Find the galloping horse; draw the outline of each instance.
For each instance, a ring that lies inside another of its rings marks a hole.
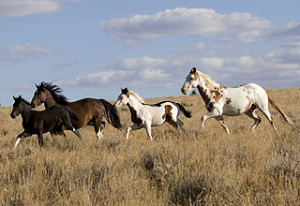
[[[30,104],[20,96],[18,97],[13,97],[14,99],[13,109],[10,116],[14,119],[21,113],[23,121],[22,123],[24,130],[21,134],[18,135],[16,140],[15,147],[16,148],[21,140],[21,139],[32,136],[32,135],[37,133],[40,146],[44,145],[43,138],[43,134],[52,130],[55,126],[60,125],[65,125],[66,129],[71,130],[78,136],[77,132],[73,126],[71,122],[71,118],[75,120],[79,120],[78,119],[77,115],[71,110],[65,107],[61,106],[54,106],[43,111],[37,111],[31,110]]]
[[[37,89],[35,92],[31,102],[32,107],[40,105],[44,103],[46,109],[58,104],[69,108],[77,114],[79,121],[71,121],[76,130],[88,124],[93,125],[99,139],[103,137],[102,131],[105,127],[105,123],[106,122],[102,121],[104,115],[110,124],[112,124],[115,128],[120,129],[121,125],[119,117],[117,112],[113,105],[103,99],[86,98],[78,100],[79,101],[69,102],[65,96],[61,94],[62,90],[56,85],[53,85],[50,83],[41,82],[40,85],[36,85]]]
[[[197,88],[205,103],[208,113],[201,118],[202,124],[203,129],[204,127],[204,123],[207,119],[211,118],[215,118],[224,129],[229,135],[229,131],[225,124],[222,115],[233,116],[240,115],[244,113],[255,121],[251,129],[254,131],[261,121],[261,119],[255,112],[257,108],[264,114],[271,124],[275,131],[278,131],[274,123],[274,120],[270,113],[268,109],[268,101],[275,108],[276,108],[283,117],[288,124],[293,124],[289,118],[282,110],[268,92],[260,86],[256,84],[252,83],[247,84],[236,87],[226,87],[215,82],[210,78],[206,75],[196,70],[195,66],[187,76],[185,81],[182,87],[181,92],[185,95],[193,88]]]
[[[145,128],[147,132],[148,137],[152,140],[151,129],[152,126],[157,126],[167,122],[176,128],[183,126],[183,122],[178,118],[179,113],[181,110],[187,118],[191,118],[191,113],[185,110],[183,106],[178,103],[173,102],[169,101],[165,101],[152,105],[144,104],[144,100],[137,94],[125,88],[126,89],[121,89],[121,93],[118,98],[114,104],[116,108],[126,105],[129,107],[131,114],[131,119],[134,124],[130,127],[127,128],[126,133],[126,137],[128,140],[130,130],[136,130],[141,128]]]

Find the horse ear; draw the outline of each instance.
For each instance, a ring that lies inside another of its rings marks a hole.
[[[13,98],[15,101],[17,99],[14,95]]]
[[[127,88],[127,87],[123,89],[121,89],[122,94],[125,94],[129,92]]]
[[[36,88],[38,89],[38,85],[35,83]]]
[[[197,73],[196,72],[196,68],[194,67],[192,68],[190,73],[193,74]]]

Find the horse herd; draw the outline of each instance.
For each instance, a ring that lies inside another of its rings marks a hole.
[[[165,101],[150,105],[145,103],[143,99],[136,93],[127,89],[121,89],[121,93],[113,105],[104,99],[86,98],[71,102],[62,94],[62,90],[56,85],[49,83],[42,82],[36,86],[36,90],[32,99],[31,104],[21,97],[14,97],[14,102],[11,117],[14,118],[21,114],[23,120],[22,124],[24,131],[16,137],[15,149],[21,140],[34,134],[38,135],[39,144],[43,146],[43,133],[49,132],[53,134],[65,135],[64,130],[70,130],[74,132],[80,140],[82,139],[78,129],[86,125],[92,125],[99,139],[103,136],[102,132],[105,127],[105,121],[103,121],[103,116],[114,127],[121,130],[122,128],[118,114],[117,109],[124,105],[128,105],[131,115],[131,120],[134,124],[126,129],[126,138],[128,139],[130,131],[145,128],[149,138],[152,139],[151,131],[151,127],[160,125],[166,122],[178,129],[183,126],[183,122],[178,118],[180,111],[188,118],[191,118],[191,112],[187,111],[181,104],[170,101]],[[287,123],[294,124],[265,89],[258,85],[253,83],[243,85],[236,87],[227,87],[217,83],[194,67],[190,71],[180,91],[185,95],[189,93],[191,89],[197,88],[205,104],[208,111],[201,119],[203,128],[206,120],[214,117],[229,135],[229,130],[224,122],[223,115],[234,116],[245,114],[254,120],[254,124],[250,129],[254,131],[261,121],[261,118],[255,113],[258,108],[266,117],[276,132],[277,131],[273,118],[268,109],[268,103],[278,110]],[[44,111],[37,111],[32,109],[42,104],[46,107]]]

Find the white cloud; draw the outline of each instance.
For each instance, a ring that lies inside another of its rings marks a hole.
[[[279,39],[289,41],[287,42],[294,41],[300,41],[300,24],[298,23],[293,22],[289,22],[287,25],[282,28],[277,29],[274,33],[273,31],[272,37]]]
[[[256,17],[248,13],[242,13],[236,12],[228,14],[221,14],[211,9],[199,9],[178,8],[171,10],[167,10],[151,15],[138,15],[128,18],[115,19],[103,22],[102,25],[105,31],[121,38],[122,37],[128,38],[133,41],[138,40],[153,39],[161,36],[172,35],[192,35],[229,40],[248,42],[254,41],[269,33],[273,26],[270,21]]]
[[[42,55],[44,55],[53,51],[53,50],[54,49],[43,46],[35,44],[29,43],[25,43],[27,44],[17,44],[9,46],[5,48],[0,48],[0,55],[1,53],[0,60],[0,67],[9,66],[17,63],[36,59],[40,57]]]
[[[224,60],[223,58],[215,57],[204,57],[200,59],[201,64],[205,67],[210,68],[221,68],[223,66]]]
[[[80,1],[82,0],[0,0],[0,17],[19,17],[36,14],[45,14],[52,13],[56,12],[60,10],[62,6],[61,3],[65,1],[81,2]]]
[[[159,69],[154,69],[148,68],[145,70],[143,70],[139,72],[139,76],[143,79],[148,80],[160,80],[165,79],[169,77],[170,77],[170,75],[166,73]]]
[[[148,56],[143,56],[145,57],[137,58],[129,58],[122,60],[121,64],[122,68],[126,69],[144,69],[150,67],[157,67],[166,64],[166,61],[162,58],[156,58]],[[141,67],[142,65],[142,68]]]
[[[30,43],[27,43],[23,44],[17,44],[9,46],[5,50],[13,54],[28,53],[47,53],[51,51],[52,51],[52,49],[39,45]]]

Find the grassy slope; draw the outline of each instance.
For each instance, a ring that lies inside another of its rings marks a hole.
[[[22,130],[20,117],[12,121],[9,115],[11,108],[0,108],[0,205],[7,205],[157,205],[293,205],[300,205],[300,110],[299,106],[300,98],[300,89],[283,89],[271,91],[272,95],[294,122],[294,127],[286,124],[277,111],[270,109],[280,133],[276,135],[264,116],[255,134],[249,130],[253,121],[244,115],[239,117],[229,117],[225,119],[232,135],[227,135],[215,120],[208,120],[204,131],[200,126],[200,118],[205,112],[203,102],[199,95],[189,96],[147,99],[146,103],[154,103],[164,100],[172,100],[183,104],[187,109],[192,111],[193,115],[192,119],[187,119],[181,115],[181,119],[184,123],[185,132],[176,130],[167,124],[152,129],[154,139],[152,142],[148,140],[144,129],[132,133],[129,140],[125,141],[125,131],[118,131],[108,124],[104,131],[104,138],[98,141],[92,127],[86,127],[80,130],[85,141],[80,142],[73,133],[67,131],[67,137],[45,135],[45,147],[41,149],[35,136],[22,141],[16,151],[12,150],[16,137]],[[120,112],[122,123],[127,126],[131,124],[128,111],[125,107]]]

